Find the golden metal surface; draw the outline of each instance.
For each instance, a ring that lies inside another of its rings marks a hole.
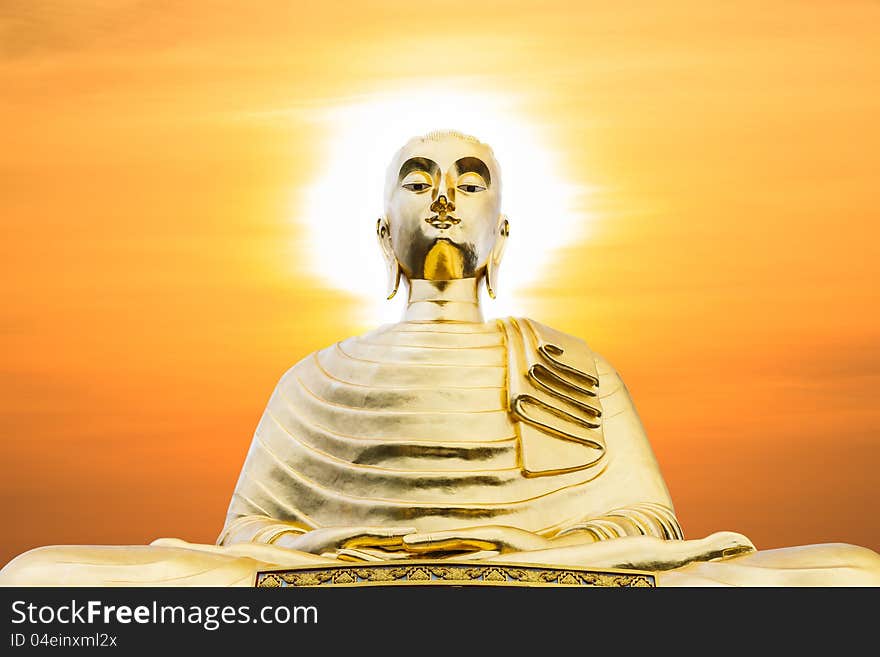
[[[230,506],[230,526],[261,516],[312,528],[332,526],[411,526],[420,531],[437,531],[482,524],[504,525],[548,537],[611,511],[639,505],[654,505],[674,523],[670,500],[631,402],[611,370],[599,376],[593,353],[572,338],[563,347],[553,344],[563,361],[544,360],[537,347],[553,339],[538,323],[510,320],[510,326],[525,326],[531,348],[507,344],[500,323],[428,324],[404,322],[344,341],[300,362],[282,378],[259,425]],[[549,391],[530,374],[539,358],[546,368],[577,381],[598,380],[588,412],[580,398],[569,398],[564,384]],[[645,532],[671,538],[664,523],[652,519],[652,506],[639,512]],[[614,414],[605,426],[599,424],[598,408],[608,406]],[[625,471],[635,480],[624,488],[613,485]],[[616,448],[615,458],[602,463],[606,443]]]
[[[377,221],[377,237],[387,264],[389,298],[405,283],[408,303],[402,320],[307,355],[282,376],[259,423],[235,489],[217,545],[197,545],[170,538],[139,547],[62,546],[43,548],[21,555],[0,572],[3,584],[182,585],[352,585],[434,583],[509,585],[688,584],[880,584],[880,554],[850,545],[820,545],[757,553],[748,538],[730,531],[685,541],[656,460],[629,394],[615,368],[580,340],[524,317],[484,322],[478,291],[484,281],[493,295],[510,223],[501,213],[501,172],[489,146],[457,133],[434,133],[410,141],[395,156],[386,176],[385,215]],[[607,574],[619,568],[643,572]]]

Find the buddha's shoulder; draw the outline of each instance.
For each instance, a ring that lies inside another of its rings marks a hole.
[[[311,368],[320,363],[321,359],[340,354],[345,355],[353,345],[369,344],[373,341],[382,337],[393,325],[385,325],[358,335],[344,337],[336,341],[327,343],[322,347],[303,356],[299,360],[288,366],[281,377],[282,381],[296,375],[298,371]]]
[[[593,371],[599,378],[609,378],[617,376],[617,372],[603,355],[591,347],[584,338],[571,334],[528,317],[513,317],[497,320],[503,325],[515,325],[520,332],[526,331],[529,338],[534,339],[535,343],[542,352],[563,364]]]

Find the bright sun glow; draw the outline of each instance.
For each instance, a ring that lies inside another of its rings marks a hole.
[[[364,297],[364,314],[359,318],[367,325],[400,320],[406,293],[402,283],[400,293],[391,301],[385,301],[385,270],[375,233],[376,220],[383,212],[384,175],[391,156],[411,137],[435,130],[454,129],[472,135],[492,146],[501,167],[503,183],[502,210],[510,220],[511,232],[501,269],[498,299],[485,299],[484,312],[487,318],[522,313],[516,297],[524,288],[538,279],[555,248],[583,235],[584,217],[575,214],[576,198],[587,190],[583,180],[576,185],[564,178],[549,141],[525,115],[523,104],[517,97],[474,91],[455,92],[439,84],[429,90],[409,91],[405,94],[377,94],[322,112],[314,119],[323,123],[318,129],[331,137],[323,150],[326,159],[315,168],[322,174],[308,186],[306,227],[310,234],[310,269],[330,285]]]

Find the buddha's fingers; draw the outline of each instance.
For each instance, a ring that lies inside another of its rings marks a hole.
[[[511,527],[501,526],[484,526],[426,533],[420,533],[404,536],[403,541],[405,548],[414,553],[423,553],[439,551],[467,551],[472,550],[506,552],[516,552],[542,549],[550,545],[549,540],[530,532]]]
[[[334,558],[346,561],[369,562],[383,562],[409,559],[413,557],[409,552],[403,551],[388,551],[380,549],[366,548],[341,548],[333,553]]]
[[[276,541],[275,545],[319,555],[342,548],[351,548],[355,549],[370,546],[394,548],[403,546],[402,537],[413,532],[415,528],[407,527],[400,528],[390,527],[360,526],[353,527],[344,526],[340,527],[327,527],[315,529],[300,535],[283,535]]]
[[[371,532],[366,533],[346,539],[342,544],[345,548],[357,549],[364,547],[369,547],[391,549],[400,549],[404,547],[403,537],[412,530],[410,529],[389,531],[387,535],[382,535],[377,533]]]
[[[373,555],[369,552],[365,550],[350,549],[346,548],[341,548],[335,552],[335,558],[341,561],[352,562],[373,562],[382,560],[377,556]]]
[[[404,542],[406,549],[415,554],[423,554],[435,552],[480,551],[495,551],[496,544],[491,541],[463,538],[465,537],[451,537],[446,539],[432,538],[425,538],[416,543]]]

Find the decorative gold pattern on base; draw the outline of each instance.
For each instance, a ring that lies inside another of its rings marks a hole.
[[[656,587],[656,582],[653,573],[636,571],[598,570],[565,567],[529,566],[512,564],[438,561],[420,561],[416,562],[396,562],[392,564],[373,564],[314,567],[300,567],[283,570],[257,572],[255,587],[271,588],[288,587],[300,588],[304,587],[441,585],[512,586],[545,587],[552,586],[579,587]]]

